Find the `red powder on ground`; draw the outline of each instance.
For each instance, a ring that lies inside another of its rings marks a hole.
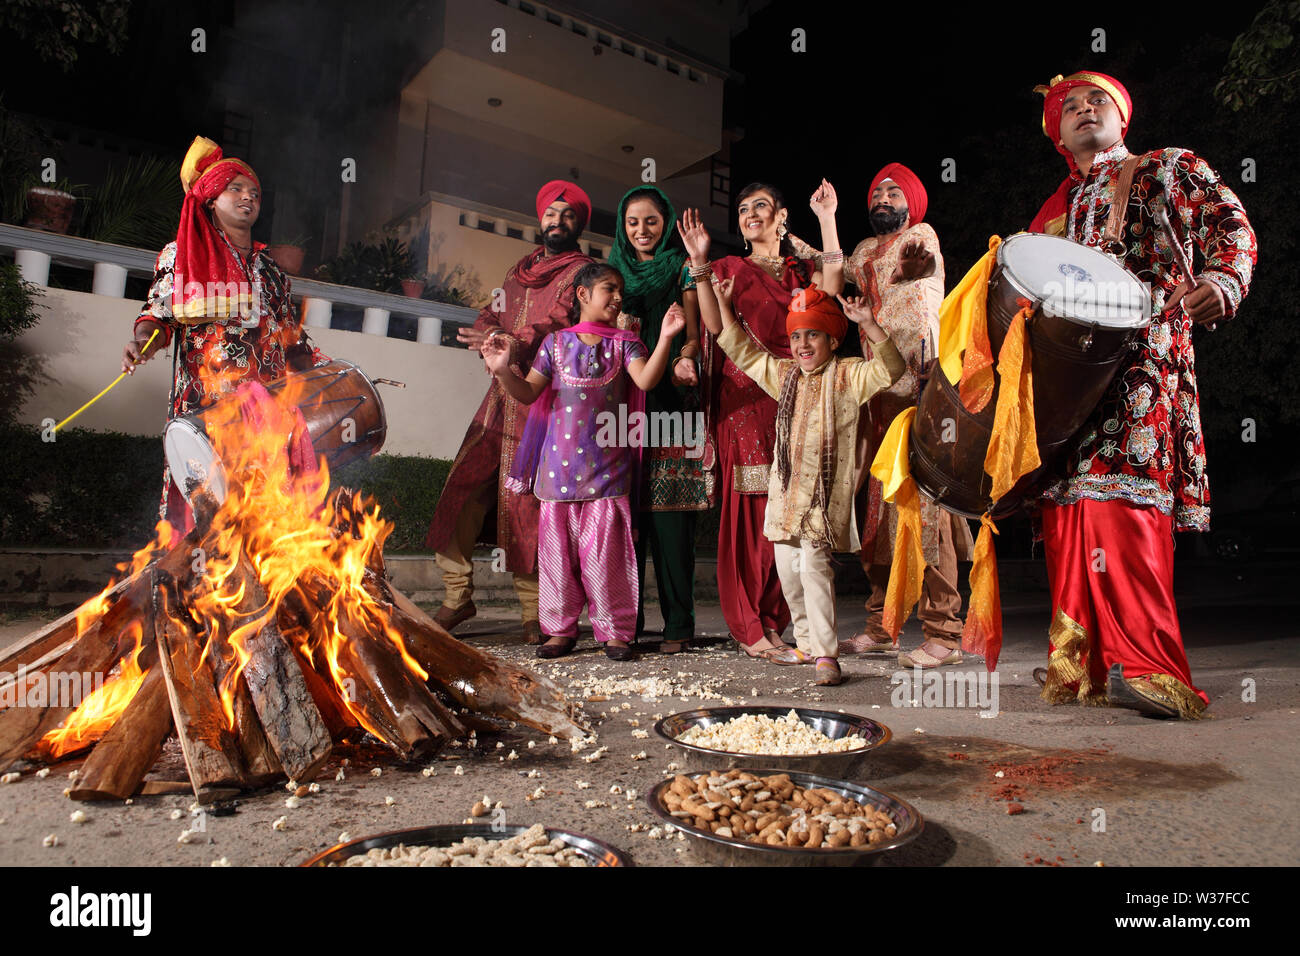
[[[1008,815],[1016,815],[1024,813],[1025,809],[1021,803],[1008,803],[1006,810]]]
[[[967,760],[969,755],[957,752],[953,752],[948,754],[947,756],[955,760]]]

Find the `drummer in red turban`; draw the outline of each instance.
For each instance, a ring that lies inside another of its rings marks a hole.
[[[196,137],[182,162],[181,177],[185,192],[176,240],[165,247],[157,259],[155,277],[123,355],[123,370],[128,372],[177,338],[178,350],[169,419],[186,416],[207,407],[247,382],[268,383],[283,377],[288,368],[326,364],[330,360],[311,346],[291,305],[289,279],[250,232],[261,211],[261,184],[254,170],[243,160],[224,156],[220,147],[208,138]],[[165,468],[162,514],[176,529],[190,526],[190,512],[183,496]],[[145,345],[156,330],[152,346]]]
[[[1165,148],[1133,156],[1123,143],[1134,109],[1128,91],[1113,76],[1087,71],[1059,77],[1035,89],[1045,96],[1041,128],[1069,164],[1069,175],[1032,221],[1030,231],[1057,235],[1108,253],[1153,293],[1153,314],[1072,447],[1038,502],[1053,602],[1048,667],[1035,672],[1049,702],[1110,703],[1161,716],[1198,717],[1210,699],[1193,685],[1173,594],[1173,531],[1208,531],[1210,497],[1191,332],[1194,322],[1212,328],[1234,315],[1249,287],[1256,257],[1256,238],[1239,199],[1209,163],[1185,149]],[[1153,210],[1165,205],[1188,260],[1204,263],[1193,285],[1185,281]],[[1119,235],[1106,236],[1115,197],[1124,201]]]

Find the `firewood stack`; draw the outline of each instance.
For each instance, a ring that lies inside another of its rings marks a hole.
[[[90,751],[70,793],[77,800],[124,798],[137,793],[173,731],[179,739],[191,787],[201,803],[286,779],[308,782],[327,764],[335,742],[370,733],[404,760],[434,754],[450,740],[467,735],[470,718],[453,712],[451,706],[565,737],[585,733],[573,706],[551,682],[457,641],[387,582],[381,555],[386,526],[343,491],[273,509],[260,496],[277,483],[260,474],[243,483],[235,478],[223,507],[201,492],[195,498],[196,527],[174,548],[140,552],[135,573],[72,613],[25,637],[0,656],[1,698],[12,703],[0,711],[0,772],[22,759],[52,762]],[[76,702],[54,691],[71,683],[70,675],[104,682],[93,697]],[[51,690],[34,707],[28,689],[42,683]],[[301,536],[302,562],[284,557]],[[295,513],[309,531],[286,534]]]

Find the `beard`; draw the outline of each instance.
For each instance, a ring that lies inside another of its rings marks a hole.
[[[908,216],[908,211],[907,207],[895,210],[880,206],[870,212],[870,222],[875,235],[883,235],[895,232],[901,229]]]
[[[543,235],[543,244],[548,252],[557,253],[569,251],[578,247],[578,234],[569,232],[564,225],[549,228]]]

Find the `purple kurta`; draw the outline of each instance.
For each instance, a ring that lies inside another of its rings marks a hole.
[[[531,368],[549,378],[555,393],[546,437],[533,491],[540,501],[579,501],[630,495],[636,455],[619,425],[629,423],[627,410],[629,390],[637,387],[623,369],[630,361],[649,357],[643,342],[603,339],[595,345],[585,345],[573,331],[563,330],[546,335]]]

